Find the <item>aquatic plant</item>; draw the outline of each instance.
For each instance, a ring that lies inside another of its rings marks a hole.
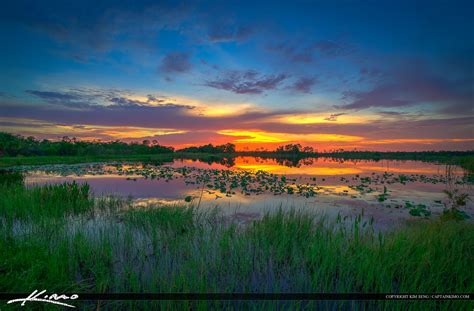
[[[465,207],[470,198],[468,193],[460,193],[458,189],[450,190],[447,189],[443,191],[447,196],[448,201],[445,205],[445,209],[443,212],[442,219],[448,219],[463,220],[471,217],[461,210],[461,208]]]
[[[74,204],[87,205],[93,197],[78,186],[62,185],[56,187],[26,188],[19,193],[16,185],[4,193],[17,192],[0,201],[0,218],[13,225],[0,226],[0,248],[2,252],[0,263],[0,292],[26,292],[31,288],[46,288],[51,291],[96,292],[311,292],[390,292],[394,293],[415,292],[472,292],[474,288],[474,272],[470,261],[474,238],[473,224],[466,222],[439,222],[417,223],[405,228],[385,233],[375,231],[371,225],[373,220],[367,220],[361,214],[355,218],[341,216],[334,222],[304,210],[279,209],[245,225],[237,225],[231,216],[225,216],[217,210],[209,211],[177,206],[153,206],[137,209],[120,200],[103,200],[95,204],[96,212],[91,214],[87,209],[77,213]],[[413,308],[419,310],[452,310],[467,306],[464,301],[361,302],[322,302],[318,301],[290,302],[263,301],[259,302],[211,301],[191,302],[156,302],[81,302],[80,308],[129,309],[163,309],[172,310],[189,309],[204,310],[220,308],[229,309],[297,309],[301,307],[308,309],[365,309],[396,310]],[[9,212],[9,199],[28,202],[32,217],[25,218],[22,214]],[[58,200],[64,200],[61,211],[49,216],[39,211],[45,209],[50,213],[55,212],[48,207],[59,208]],[[75,199],[65,199],[70,192]]]

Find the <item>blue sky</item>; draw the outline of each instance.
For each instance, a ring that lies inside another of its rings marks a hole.
[[[234,142],[241,148],[271,148],[291,141],[326,149],[331,148],[395,150],[473,149],[474,29],[471,14],[474,5],[468,1],[335,1],[249,2],[69,1],[6,1],[1,13],[0,88],[0,130],[53,139],[67,135],[84,139],[121,140],[157,139],[164,144],[183,146],[212,142]]]

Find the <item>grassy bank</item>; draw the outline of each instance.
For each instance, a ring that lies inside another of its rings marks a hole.
[[[461,222],[441,222],[419,223],[395,232],[383,234],[376,233],[358,218],[348,227],[305,212],[279,211],[243,227],[230,224],[217,212],[206,212],[188,207],[158,207],[146,209],[131,209],[126,201],[108,198],[95,199],[87,187],[70,184],[25,189],[18,175],[11,177],[4,175],[0,184],[0,250],[0,292],[30,292],[34,289],[46,289],[50,292],[201,292],[388,292],[392,293],[415,292],[474,292],[474,270],[472,263],[474,248],[474,229],[472,224]],[[256,310],[282,308],[332,309],[336,308],[361,309],[372,306],[384,310],[440,310],[472,309],[474,303],[461,301],[423,302],[211,302],[114,302],[107,303],[89,302],[87,306],[96,308],[98,304],[111,309],[163,308],[177,310],[193,308],[203,310],[220,307]],[[2,311],[11,306],[1,305]],[[74,302],[79,306],[87,303]]]
[[[148,154],[142,155],[107,155],[85,156],[37,156],[25,157],[21,156],[15,157],[0,157],[0,168],[4,168],[22,165],[37,165],[60,164],[70,164],[94,162],[115,161],[137,161],[161,163],[173,161],[173,159],[186,159],[208,161],[220,161],[225,155],[202,154],[184,153],[169,153],[167,154],[158,154],[152,155]]]

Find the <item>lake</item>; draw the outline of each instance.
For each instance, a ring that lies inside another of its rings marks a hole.
[[[178,159],[167,163],[93,163],[69,165],[50,165],[35,167],[24,166],[19,169],[26,172],[26,185],[30,185],[69,182],[88,183],[95,195],[111,195],[129,198],[137,208],[155,205],[192,205],[204,208],[218,208],[237,223],[246,223],[276,209],[300,208],[307,209],[333,217],[338,215],[349,217],[363,214],[363,218],[373,218],[377,226],[383,229],[392,227],[407,221],[438,216],[448,202],[445,190],[474,194],[472,179],[459,167],[416,161],[382,160],[378,161],[333,159],[329,158],[277,159],[250,157],[238,157],[214,162]],[[472,200],[464,209],[468,215],[474,216]]]

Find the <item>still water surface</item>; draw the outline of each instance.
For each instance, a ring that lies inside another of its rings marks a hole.
[[[261,216],[265,211],[271,211],[280,208],[304,208],[330,215],[338,214],[351,216],[364,213],[365,217],[373,217],[380,226],[391,226],[400,222],[417,218],[409,214],[410,207],[422,204],[431,212],[431,218],[441,213],[447,201],[443,190],[457,190],[474,195],[472,184],[462,168],[417,161],[405,161],[383,160],[377,161],[355,160],[337,160],[326,158],[313,158],[296,161],[247,157],[238,157],[231,160],[209,163],[197,160],[177,160],[159,165],[140,163],[101,164],[93,163],[74,165],[52,165],[33,168],[25,168],[27,172],[26,183],[30,185],[69,182],[87,182],[96,195],[112,195],[130,198],[136,206],[147,206],[155,204],[191,204],[206,208],[219,208],[238,222],[245,222]],[[473,203],[469,202],[465,210],[470,216],[474,214]]]

